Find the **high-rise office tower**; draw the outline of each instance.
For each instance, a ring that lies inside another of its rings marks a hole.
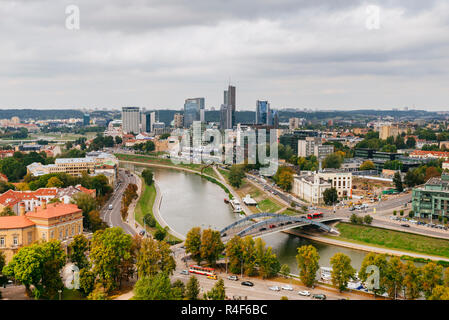
[[[148,132],[153,132],[154,130],[154,123],[156,123],[156,111],[155,113],[154,111],[149,114],[149,129],[150,131]]]
[[[84,126],[88,126],[90,123],[90,115],[86,113],[86,114],[83,115],[83,124]]]
[[[124,133],[132,133],[136,134],[140,132],[140,111],[139,107],[123,107],[122,110],[122,128]]]
[[[224,91],[224,102],[220,110],[220,125],[221,129],[232,129],[236,124],[235,120],[236,100],[236,90],[234,86],[229,85],[227,90]]]
[[[200,118],[201,110],[204,110],[205,103],[205,99],[203,98],[190,98],[192,99],[187,99],[185,100],[184,109],[184,126],[185,128],[189,128],[193,123],[193,121],[200,121]]]
[[[271,121],[271,118],[270,105],[267,101],[263,101],[257,100],[256,105],[256,118],[255,123],[258,124],[266,125],[270,125]]]
[[[141,132],[151,132],[150,126],[151,122],[150,119],[150,115],[151,114],[142,112],[141,115]]]

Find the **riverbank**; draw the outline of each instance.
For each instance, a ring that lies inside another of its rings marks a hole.
[[[404,258],[409,257],[421,262],[429,260],[436,261],[441,261],[445,263],[443,264],[449,263],[449,258],[445,257],[432,255],[422,254],[414,252],[402,250],[398,250],[379,246],[370,245],[333,236],[318,234],[307,234],[299,230],[291,229],[282,232],[304,238],[310,240],[330,245],[347,248],[360,251],[367,252],[372,252],[380,254],[386,254],[392,256],[396,256]]]

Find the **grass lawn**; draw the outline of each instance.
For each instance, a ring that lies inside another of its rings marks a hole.
[[[152,210],[156,195],[156,189],[154,185],[149,186],[143,182],[143,184],[142,182],[143,188],[141,196],[136,206],[135,213],[135,220],[143,226],[143,218],[146,214],[150,214],[153,215],[153,210]],[[150,229],[154,229],[156,228],[152,228]]]
[[[270,199],[265,199],[261,201],[260,201],[257,206],[260,211],[263,212],[276,212],[282,208],[282,207]]]
[[[288,208],[287,209],[281,212],[281,214],[292,216],[296,215],[300,215],[301,213],[295,211]]]
[[[218,180],[219,180],[219,176],[218,176],[215,171],[212,167],[208,167],[203,170],[203,174],[205,174],[213,177],[217,179]]]
[[[139,162],[146,163],[151,163],[170,166],[190,169],[196,171],[201,171],[201,168],[205,166],[204,165],[198,164],[177,164],[173,163],[170,159],[159,158],[155,156],[147,155],[137,155],[119,154],[115,154],[115,155],[119,160]]]
[[[340,236],[332,238],[352,240],[361,243],[371,244],[377,246],[408,251],[425,254],[445,257],[449,257],[449,240],[439,239],[405,232],[389,230],[375,227],[368,226],[354,225],[346,223],[340,223],[336,226],[340,233]]]
[[[219,168],[217,168],[218,170],[227,181],[228,182],[230,172],[228,171],[230,170],[226,170]]]

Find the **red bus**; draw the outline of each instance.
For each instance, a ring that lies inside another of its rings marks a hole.
[[[190,265],[189,268],[189,272],[192,273],[203,275],[211,276],[215,275],[215,271],[214,268],[203,267],[196,265]]]
[[[307,219],[314,219],[321,218],[323,217],[323,213],[319,212],[315,213],[311,213],[307,214]]]

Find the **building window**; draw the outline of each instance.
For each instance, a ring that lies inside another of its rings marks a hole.
[[[60,230],[59,235],[59,239],[62,240],[63,236],[63,232],[64,231]]]
[[[5,245],[5,238],[4,237],[0,237],[0,247],[4,247]]]
[[[28,232],[27,234],[28,240],[28,244],[31,244],[32,242],[32,232]]]
[[[54,232],[53,229],[50,233],[50,236],[53,240],[54,236]]]
[[[18,236],[14,236],[13,239],[13,245],[16,246],[18,245]]]

